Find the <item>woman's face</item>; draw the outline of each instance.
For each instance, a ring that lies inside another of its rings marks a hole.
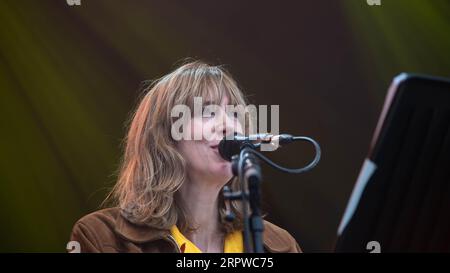
[[[224,95],[219,107],[215,107],[212,114],[207,109],[212,109],[208,107],[205,110],[205,115],[197,116],[193,116],[190,121],[190,126],[191,132],[189,132],[192,140],[181,140],[177,142],[177,147],[187,164],[188,175],[190,179],[194,179],[203,180],[207,183],[214,183],[219,186],[223,186],[232,178],[231,163],[223,159],[220,155],[218,149],[218,145],[224,136],[232,134],[236,132],[243,135],[243,128],[236,115],[226,113],[225,108],[229,101],[228,97]],[[195,139],[192,132],[203,132],[200,140]],[[203,106],[207,106],[208,102],[203,101]]]

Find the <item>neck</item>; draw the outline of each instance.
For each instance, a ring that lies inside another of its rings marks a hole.
[[[187,214],[186,216],[195,229],[194,231],[183,234],[203,251],[208,252],[210,250],[223,248],[222,242],[223,240],[223,235],[220,227],[218,205],[218,197],[220,193],[221,186],[216,183],[208,181],[196,179],[190,179],[179,189],[179,195],[181,204],[185,209]]]

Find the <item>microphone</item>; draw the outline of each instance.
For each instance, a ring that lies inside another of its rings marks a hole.
[[[238,155],[245,145],[246,146],[255,149],[260,147],[262,143],[263,144],[271,145],[277,148],[279,144],[286,144],[291,142],[295,140],[294,136],[287,134],[274,135],[270,134],[257,134],[245,136],[239,134],[235,134],[224,137],[219,144],[219,153],[221,157],[230,162],[233,155]]]
[[[242,202],[247,202],[252,212],[248,217],[247,205],[243,205],[244,225],[244,249],[248,252],[264,253],[262,236],[264,229],[260,208],[261,190],[260,186],[262,178],[261,170],[258,159],[283,172],[294,174],[299,174],[308,171],[317,165],[321,156],[321,150],[319,144],[311,138],[303,136],[294,136],[287,134],[274,135],[266,134],[261,134],[245,136],[234,133],[223,138],[219,143],[218,148],[220,156],[224,159],[231,162],[231,168],[234,176],[238,176],[242,189],[238,192],[231,192],[229,188],[224,187],[224,197],[227,202],[230,200],[242,199]],[[273,162],[255,149],[260,147],[263,151],[266,144],[278,148],[278,144],[286,144],[294,141],[307,141],[313,144],[315,148],[316,154],[315,158],[305,167],[294,169],[285,168]],[[233,216],[230,210],[227,211],[227,220],[232,220]]]

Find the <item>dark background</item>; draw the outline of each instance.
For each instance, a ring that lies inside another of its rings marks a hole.
[[[138,101],[140,81],[155,79],[169,72],[184,58],[191,57],[226,65],[254,104],[280,105],[280,131],[309,136],[319,141],[323,149],[323,157],[318,167],[306,174],[290,175],[264,168],[264,201],[268,219],[288,230],[297,240],[306,252],[332,251],[337,228],[366,153],[388,87],[393,77],[402,72],[414,72],[450,77],[450,3],[446,0],[382,0],[382,6],[368,6],[365,0],[246,1],[207,1],[81,0],[81,6],[70,6],[63,0],[1,0],[0,5],[0,226],[0,252],[64,252],[73,223],[80,217],[98,208],[108,190],[115,182],[121,151],[120,144],[125,132],[125,122]],[[271,157],[286,166],[295,167],[306,163],[313,155],[310,146],[298,144],[274,153]]]

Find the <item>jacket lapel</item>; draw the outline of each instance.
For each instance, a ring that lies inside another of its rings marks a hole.
[[[135,224],[130,222],[126,219],[119,213],[117,217],[116,222],[115,232],[121,237],[127,240],[137,244],[142,244],[161,239],[165,239],[167,240],[170,236],[170,231],[168,230],[157,229],[149,226]],[[276,253],[287,252],[290,246],[281,238],[273,225],[266,221],[264,221],[263,245],[266,251],[272,253]]]

